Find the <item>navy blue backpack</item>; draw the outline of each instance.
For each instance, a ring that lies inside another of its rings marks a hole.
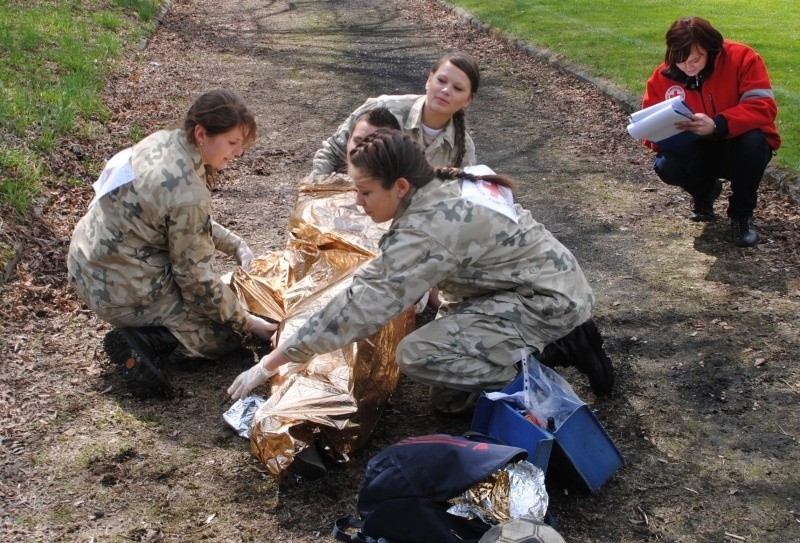
[[[527,458],[527,451],[521,448],[476,441],[463,437],[435,434],[404,439],[373,456],[368,462],[364,479],[360,487],[357,500],[358,517],[342,517],[335,522],[333,532],[338,540],[353,543],[476,543],[491,526],[477,519],[469,519],[448,513],[448,500],[459,495],[507,464]]]

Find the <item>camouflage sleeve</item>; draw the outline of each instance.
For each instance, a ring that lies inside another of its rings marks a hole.
[[[176,208],[168,219],[168,232],[170,256],[174,278],[180,288],[184,301],[196,311],[219,323],[231,323],[236,330],[242,330],[246,320],[245,311],[232,290],[223,283],[213,267],[212,262],[215,246],[212,232],[214,224],[204,206],[187,205]]]
[[[346,151],[347,143],[356,120],[359,116],[365,112],[378,107],[377,99],[370,98],[350,115],[337,129],[333,136],[324,141],[321,148],[315,153],[313,160],[313,173],[319,175],[329,174],[345,170],[347,163]]]
[[[327,306],[314,315],[289,338],[280,345],[287,357],[294,362],[305,362],[316,354],[328,353],[372,334],[422,297],[429,288],[450,275],[458,264],[457,259],[447,251],[431,236],[417,230],[398,231],[393,229],[383,241],[381,255],[364,265],[354,276],[350,287],[331,300]]]
[[[237,249],[243,241],[243,239],[215,221],[211,219],[213,243],[216,249],[230,256],[234,256]]]
[[[466,151],[462,165],[462,167],[466,166],[475,165],[477,164],[475,146],[473,140],[469,134],[465,134],[465,145]]]

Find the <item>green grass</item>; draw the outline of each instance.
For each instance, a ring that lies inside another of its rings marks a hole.
[[[68,132],[87,137],[109,118],[101,96],[105,80],[122,50],[150,33],[161,0],[0,0],[0,208],[13,210],[23,217],[45,182],[57,183],[47,165],[47,156]],[[800,21],[800,5],[793,0],[764,0],[754,3],[741,0],[689,1],[675,5],[655,0],[630,1],[570,0],[460,0],[456,3],[484,20],[515,35],[556,52],[640,96],[646,79],[663,55],[663,35],[674,18],[694,13],[707,18],[728,38],[750,44],[766,59],[779,107],[779,128],[785,141],[775,161],[795,171],[800,171],[800,142],[792,137],[800,126],[800,78],[796,76]],[[140,129],[131,127],[133,140]]]
[[[27,209],[41,190],[41,169],[31,155],[19,149],[7,148],[6,143],[0,143],[0,193],[5,203],[15,210],[20,211]]]
[[[101,93],[110,69],[125,47],[129,47],[152,31],[160,0],[30,0],[23,2],[0,0],[0,204],[24,218],[34,198],[39,195],[45,181],[56,182],[47,166],[47,155],[57,147],[66,133],[86,134],[84,125],[107,122],[109,113],[103,103]]]
[[[762,0],[758,2],[735,0],[665,2],[657,0],[451,0],[452,4],[462,7],[485,22],[536,45],[549,49],[582,66],[594,75],[612,81],[640,98],[643,93],[645,82],[665,54],[664,37],[668,26],[679,17],[695,15],[708,19],[726,38],[746,43],[759,52],[766,62],[779,108],[778,127],[784,141],[775,161],[796,172],[800,171],[800,142],[794,136],[800,128],[800,52],[800,4],[794,0]]]

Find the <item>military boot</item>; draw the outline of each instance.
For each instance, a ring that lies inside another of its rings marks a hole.
[[[108,332],[104,338],[103,344],[111,362],[121,368],[123,377],[130,391],[140,397],[148,397],[152,396],[169,398],[174,395],[173,387],[161,368],[161,361],[179,346],[178,340],[165,327],[119,327]]]
[[[481,394],[481,391],[466,391],[436,386],[430,387],[430,400],[433,407],[436,412],[449,415],[471,415],[476,407],[477,401]]]
[[[310,481],[319,479],[323,477],[327,474],[327,468],[317,447],[316,443],[312,442],[310,445],[296,454],[292,463],[291,469],[295,476],[304,481]]]
[[[611,394],[614,383],[614,372],[612,363],[603,347],[604,340],[593,319],[589,319],[566,336],[546,346],[543,352],[535,357],[543,364],[552,368],[559,366],[568,367],[574,367],[588,376],[592,390],[598,396]]]
[[[759,237],[753,227],[753,221],[752,217],[739,217],[731,219],[732,229],[732,241],[734,245],[741,247],[750,247],[756,245]]]

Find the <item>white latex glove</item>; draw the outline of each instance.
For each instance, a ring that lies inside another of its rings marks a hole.
[[[249,314],[245,326],[246,331],[250,332],[264,339],[271,339],[278,327],[278,325],[267,321],[254,315]]]
[[[427,307],[430,295],[430,291],[426,291],[422,298],[415,304],[415,314],[421,314]]]
[[[237,262],[245,271],[249,271],[251,263],[254,258],[254,256],[248,245],[244,242],[241,242],[238,246],[234,255]]]
[[[237,376],[233,383],[226,391],[234,401],[244,398],[254,389],[266,383],[278,370],[268,370],[262,365],[261,360],[249,369]]]

